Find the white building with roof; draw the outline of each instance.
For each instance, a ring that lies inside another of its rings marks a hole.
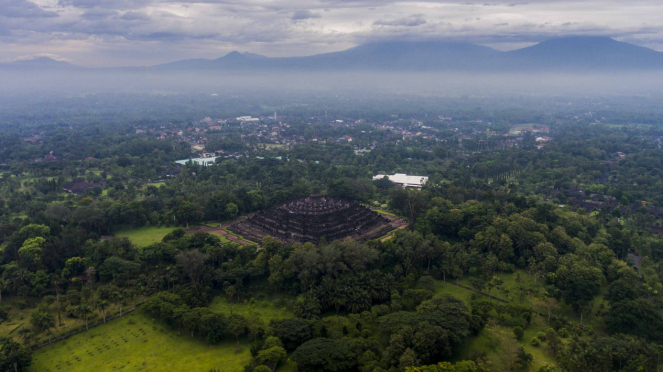
[[[208,157],[206,158],[195,158],[191,159],[177,160],[176,163],[179,164],[184,165],[190,161],[195,164],[206,166],[215,164],[216,158],[217,157]]]
[[[382,179],[386,177],[392,182],[405,188],[420,188],[428,181],[428,177],[424,176],[416,176],[404,174],[396,173],[397,174],[389,175],[379,174],[373,177],[373,180],[377,180]]]

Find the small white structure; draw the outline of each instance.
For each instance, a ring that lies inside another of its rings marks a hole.
[[[206,166],[215,164],[216,158],[217,157],[210,157],[206,158],[195,158],[191,159],[177,160],[176,163],[179,164],[184,165],[190,161],[191,161],[195,164]]]
[[[397,174],[389,175],[379,174],[373,177],[373,180],[377,180],[382,179],[386,176],[390,181],[396,184],[406,188],[420,188],[428,181],[428,177],[424,176],[415,176],[404,174],[395,173]]]
[[[254,118],[250,116],[243,116],[236,118],[237,121],[248,122],[256,122],[260,120],[259,118]]]

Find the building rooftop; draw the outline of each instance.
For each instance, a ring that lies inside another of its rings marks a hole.
[[[404,174],[396,173],[397,174],[389,175],[379,174],[373,177],[373,180],[378,180],[383,178],[386,176],[391,181],[395,183],[404,187],[415,187],[420,188],[428,181],[428,177],[424,176],[416,176]]]

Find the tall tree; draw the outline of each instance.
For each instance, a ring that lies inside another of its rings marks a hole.
[[[40,309],[32,313],[30,321],[35,331],[39,333],[43,333],[47,335],[49,339],[49,345],[51,341],[51,330],[55,325],[53,315],[44,309]]]

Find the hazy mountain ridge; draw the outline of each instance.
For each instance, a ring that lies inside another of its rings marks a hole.
[[[251,53],[232,52],[218,59],[187,59],[149,67],[137,68],[120,68],[111,70],[194,71],[216,70],[221,71],[360,71],[365,70],[388,71],[476,71],[484,72],[545,71],[555,72],[663,70],[663,53],[654,50],[604,37],[567,37],[548,40],[532,46],[507,52],[503,52],[487,47],[468,43],[435,41],[429,42],[380,42],[361,45],[344,51],[301,57],[289,57],[273,58]],[[19,61],[0,65],[3,69],[75,69],[80,67],[45,57],[32,60]]]

